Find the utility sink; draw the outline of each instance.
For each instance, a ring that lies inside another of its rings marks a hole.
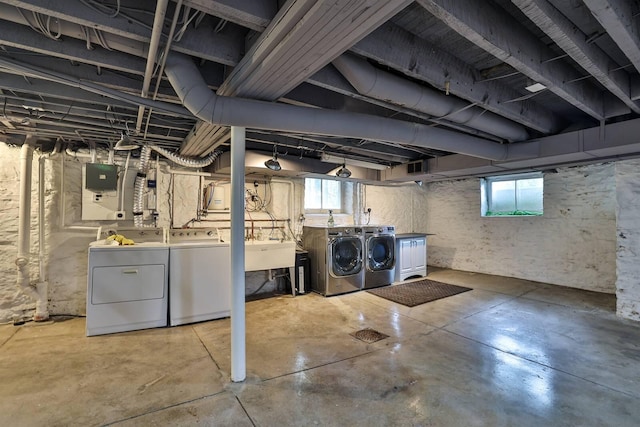
[[[267,240],[263,241],[250,240],[245,242],[245,271],[254,271],[294,267],[295,263],[295,251],[296,245],[294,241]]]

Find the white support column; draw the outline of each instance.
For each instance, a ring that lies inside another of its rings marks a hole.
[[[244,191],[245,169],[244,165],[245,159],[245,128],[232,126],[231,131],[231,282],[232,286],[231,303],[231,381],[236,382],[244,381],[246,377],[246,350],[245,337],[246,333],[245,320],[245,254],[244,231]]]

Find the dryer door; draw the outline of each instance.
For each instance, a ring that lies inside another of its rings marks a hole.
[[[384,235],[379,236],[372,236],[367,239],[367,269],[370,271],[379,271],[392,269],[395,265],[395,241],[394,236]]]
[[[329,272],[334,277],[344,277],[358,274],[362,269],[362,241],[359,237],[351,236],[346,236],[342,237],[337,237],[331,240],[329,244],[329,248],[330,256],[329,260],[330,264]]]

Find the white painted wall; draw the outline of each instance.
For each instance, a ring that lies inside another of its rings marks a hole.
[[[87,279],[87,249],[90,242],[96,240],[97,226],[118,227],[118,222],[81,220],[81,201],[82,165],[88,159],[59,156],[46,162],[46,269],[49,282],[49,313],[55,314],[85,315]],[[18,226],[19,180],[19,149],[0,143],[0,210],[2,221],[0,225],[0,323],[21,319],[31,318],[35,304],[20,291],[16,283],[16,268],[14,262],[17,251],[16,241]],[[157,226],[169,227],[172,220],[175,227],[180,227],[196,216],[200,177],[191,175],[169,174],[165,165],[161,165],[157,181],[158,207],[160,213]],[[290,226],[294,233],[301,233],[301,225],[297,220],[302,210],[304,183],[303,179],[283,180],[274,179],[271,185],[271,202],[268,208],[274,216],[283,219],[293,215]],[[34,158],[32,197],[31,252],[31,273],[34,283],[38,276],[37,190],[37,152]],[[247,276],[247,293],[253,292],[267,277],[267,273],[255,272]],[[271,234],[271,222],[255,222],[255,232],[262,224],[264,238],[282,236],[278,230]],[[195,226],[220,226],[223,237],[228,237],[229,220],[217,223],[205,222],[193,224]],[[125,202],[126,210],[131,211],[132,185],[127,190]],[[270,219],[266,213],[254,213],[250,216],[255,219]],[[65,191],[64,204],[64,227],[62,223],[62,187]],[[267,284],[261,291],[274,290],[276,282]],[[132,221],[124,221],[119,224],[126,227],[133,227]],[[132,161],[130,167],[134,176],[136,164]],[[247,188],[253,188],[252,180],[248,179]],[[214,216],[228,220],[228,214]],[[287,230],[290,224],[278,223]],[[263,194],[264,183],[258,193]],[[169,214],[173,210],[173,219]]]
[[[616,277],[616,253],[615,190],[614,163],[561,169],[556,173],[545,174],[544,189],[544,215],[540,217],[480,217],[480,186],[478,178],[427,184],[427,225],[425,231],[437,234],[429,238],[428,261],[430,265],[520,278],[601,292],[614,293]]]
[[[16,282],[17,277],[15,261],[17,253],[18,221],[19,204],[20,148],[9,148],[4,144],[0,144],[0,257],[0,323],[23,317],[24,313],[30,311],[35,305],[18,290]],[[31,226],[31,237],[32,247],[36,249],[30,253],[31,257],[37,257],[37,246],[38,242],[37,223],[33,222]],[[38,209],[36,185],[32,187],[31,205],[34,212]],[[34,163],[34,172],[32,176],[32,183],[37,184],[37,159]],[[31,275],[37,275],[37,266],[30,268]]]
[[[617,312],[619,316],[633,320],[640,321],[640,179],[640,160],[619,161],[615,167],[616,177],[616,194],[617,202],[616,206],[617,228],[617,280],[616,284],[617,306]]]
[[[398,232],[428,232],[437,234],[429,238],[429,265],[516,277],[610,293],[616,292],[616,244],[618,248],[617,266],[619,310],[624,316],[637,319],[640,297],[638,257],[640,253],[639,208],[640,160],[561,169],[558,173],[545,175],[545,213],[543,217],[527,218],[480,218],[479,180],[472,179],[425,184],[422,188],[413,183],[400,186],[354,186],[350,197],[355,212],[335,222],[348,224],[367,222],[367,217],[360,212],[371,207],[370,224],[395,224]],[[61,225],[61,201],[62,157],[46,161],[46,231],[47,271],[50,284],[50,313],[84,315],[86,290],[87,246],[95,237],[95,230],[79,230],[73,226],[94,227],[101,223],[80,221],[81,161],[65,157],[65,229]],[[34,305],[17,289],[15,267],[19,180],[19,149],[0,144],[0,211],[2,215],[0,226],[0,322],[31,316]],[[200,177],[175,175],[173,181],[168,173],[162,171],[158,177],[159,226],[170,226],[169,205],[173,205],[174,225],[178,226],[194,217]],[[297,234],[302,226],[297,220],[302,210],[304,195],[304,179],[274,180],[270,209],[277,218],[292,217],[292,227]],[[37,278],[37,221],[32,221],[32,277]],[[37,212],[37,167],[33,169],[32,214]],[[253,274],[248,282],[247,292],[252,292],[264,279],[264,275]],[[320,224],[326,223],[326,216],[313,219]],[[176,197],[172,201],[169,195],[173,185]],[[256,214],[253,218],[262,218],[264,214]]]
[[[480,216],[480,179],[457,180],[425,184],[422,188],[414,184],[398,187],[366,186],[365,192],[366,206],[372,208],[371,223],[387,223],[396,225],[398,233],[411,232],[435,233],[428,240],[428,263],[434,266],[520,278],[608,293],[615,293],[616,269],[615,167],[613,163],[564,169],[545,175],[544,204],[544,217],[494,217],[484,218]]]
[[[408,184],[397,186],[380,186],[368,185],[364,187],[363,213],[367,208],[371,208],[369,224],[376,225],[396,225],[396,233],[427,232],[427,217],[426,213],[427,203],[427,197],[426,187],[421,187],[412,182]],[[363,224],[367,222],[367,217],[362,215]]]

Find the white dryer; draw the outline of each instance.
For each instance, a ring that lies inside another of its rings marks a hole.
[[[88,286],[86,309],[86,335],[89,336],[167,326],[168,285],[168,248],[165,244],[148,242],[130,246],[113,246],[97,245],[89,248]]]
[[[174,326],[226,317],[230,316],[231,298],[230,257],[230,245],[219,241],[216,229],[176,229],[169,232],[169,262],[170,266],[169,293],[169,325]]]

